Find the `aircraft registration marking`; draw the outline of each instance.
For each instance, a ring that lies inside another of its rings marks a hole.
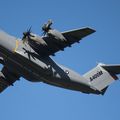
[[[95,79],[101,76],[102,74],[103,76],[103,71],[99,71],[91,77],[90,78],[91,83],[94,79]]]

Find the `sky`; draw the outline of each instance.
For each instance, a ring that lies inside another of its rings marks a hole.
[[[67,0],[49,0],[51,1],[43,0],[0,0],[0,28],[12,35],[16,36],[18,38],[22,38],[22,33],[32,26],[32,32],[42,35],[41,27],[48,19],[52,19],[54,23],[53,27],[61,32],[72,29],[84,27],[90,27],[96,30],[97,32],[83,39],[79,44],[75,44],[70,48],[66,48],[64,52],[58,52],[55,57],[52,57],[55,61],[68,67],[74,70],[82,75],[91,69],[95,67],[98,63],[113,64],[120,64],[120,57],[119,53],[120,47],[120,1],[118,0]],[[20,81],[15,82],[14,86],[10,87],[0,94],[0,120],[41,120],[78,120],[82,119],[87,120],[107,120],[105,119],[111,120],[115,119],[116,120],[120,120],[120,84],[119,80],[112,84],[108,89],[105,95],[103,96],[83,94],[84,93],[64,89],[56,87],[41,83],[32,83],[28,81],[21,77]]]

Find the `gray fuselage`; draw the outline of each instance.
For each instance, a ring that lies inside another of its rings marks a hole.
[[[3,32],[0,32],[0,56],[3,57],[5,63],[4,66],[5,66],[9,69],[17,73],[19,73],[19,75],[30,81],[34,82],[38,82],[42,81],[42,82],[60,87],[70,89],[79,91],[87,93],[92,93],[97,92],[90,88],[89,82],[84,78],[77,73],[70,69],[56,63],[49,57],[43,57],[38,54],[31,48],[29,44],[25,43],[24,45],[23,43],[20,39],[16,39],[15,37],[10,36],[7,34]]]

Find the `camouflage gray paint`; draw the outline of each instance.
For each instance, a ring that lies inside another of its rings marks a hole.
[[[32,33],[29,33],[33,35],[26,41],[28,42],[23,43],[23,41],[7,34],[6,32],[0,31],[0,48],[1,64],[5,63],[4,64],[4,66],[2,70],[1,69],[0,80],[0,90],[1,92],[10,85],[13,85],[14,82],[22,76],[23,77],[28,80],[32,82],[43,82],[52,85],[68,89],[80,91],[85,93],[104,94],[108,85],[114,80],[113,77],[117,77],[116,76],[113,72],[112,78],[106,70],[105,72],[105,67],[103,70],[102,66],[97,66],[103,73],[107,74],[109,79],[110,79],[110,82],[104,82],[104,79],[106,79],[106,75],[103,79],[102,84],[106,84],[105,85],[101,85],[102,87],[98,89],[98,85],[94,83],[94,87],[91,83],[92,81],[88,80],[95,74],[97,74],[95,70],[94,73],[87,74],[83,76],[80,75],[72,70],[68,68],[58,64],[52,60],[52,59],[48,56],[53,54],[59,50],[60,50],[74,43],[80,41],[77,39],[80,39],[94,32],[94,30],[87,28],[83,29],[75,30],[69,32],[59,33],[61,32],[54,30],[49,32],[53,32],[52,35],[57,35],[57,37],[51,38],[51,36],[43,37],[38,36]],[[101,76],[97,76],[93,81],[95,82]],[[43,49],[37,49],[41,47],[41,43],[43,45],[44,43],[44,47],[41,48]],[[40,50],[44,52],[43,53],[39,52]],[[52,43],[51,44],[49,40],[51,40]],[[57,41],[57,44],[53,41]],[[44,53],[49,53],[47,54],[42,54]],[[52,50],[49,52],[47,51]],[[75,34],[75,39],[74,37]],[[52,44],[52,49],[51,47]]]

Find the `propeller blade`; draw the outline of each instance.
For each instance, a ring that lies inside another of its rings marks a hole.
[[[30,37],[30,32],[31,34],[32,25],[28,30],[27,28],[27,32],[23,32],[23,37],[22,38],[24,44]]]
[[[51,19],[49,20],[47,20],[49,21],[42,26],[43,35],[45,36],[48,32],[51,28],[52,30],[51,26],[53,23]]]
[[[26,31],[29,33],[31,33],[32,26]]]

